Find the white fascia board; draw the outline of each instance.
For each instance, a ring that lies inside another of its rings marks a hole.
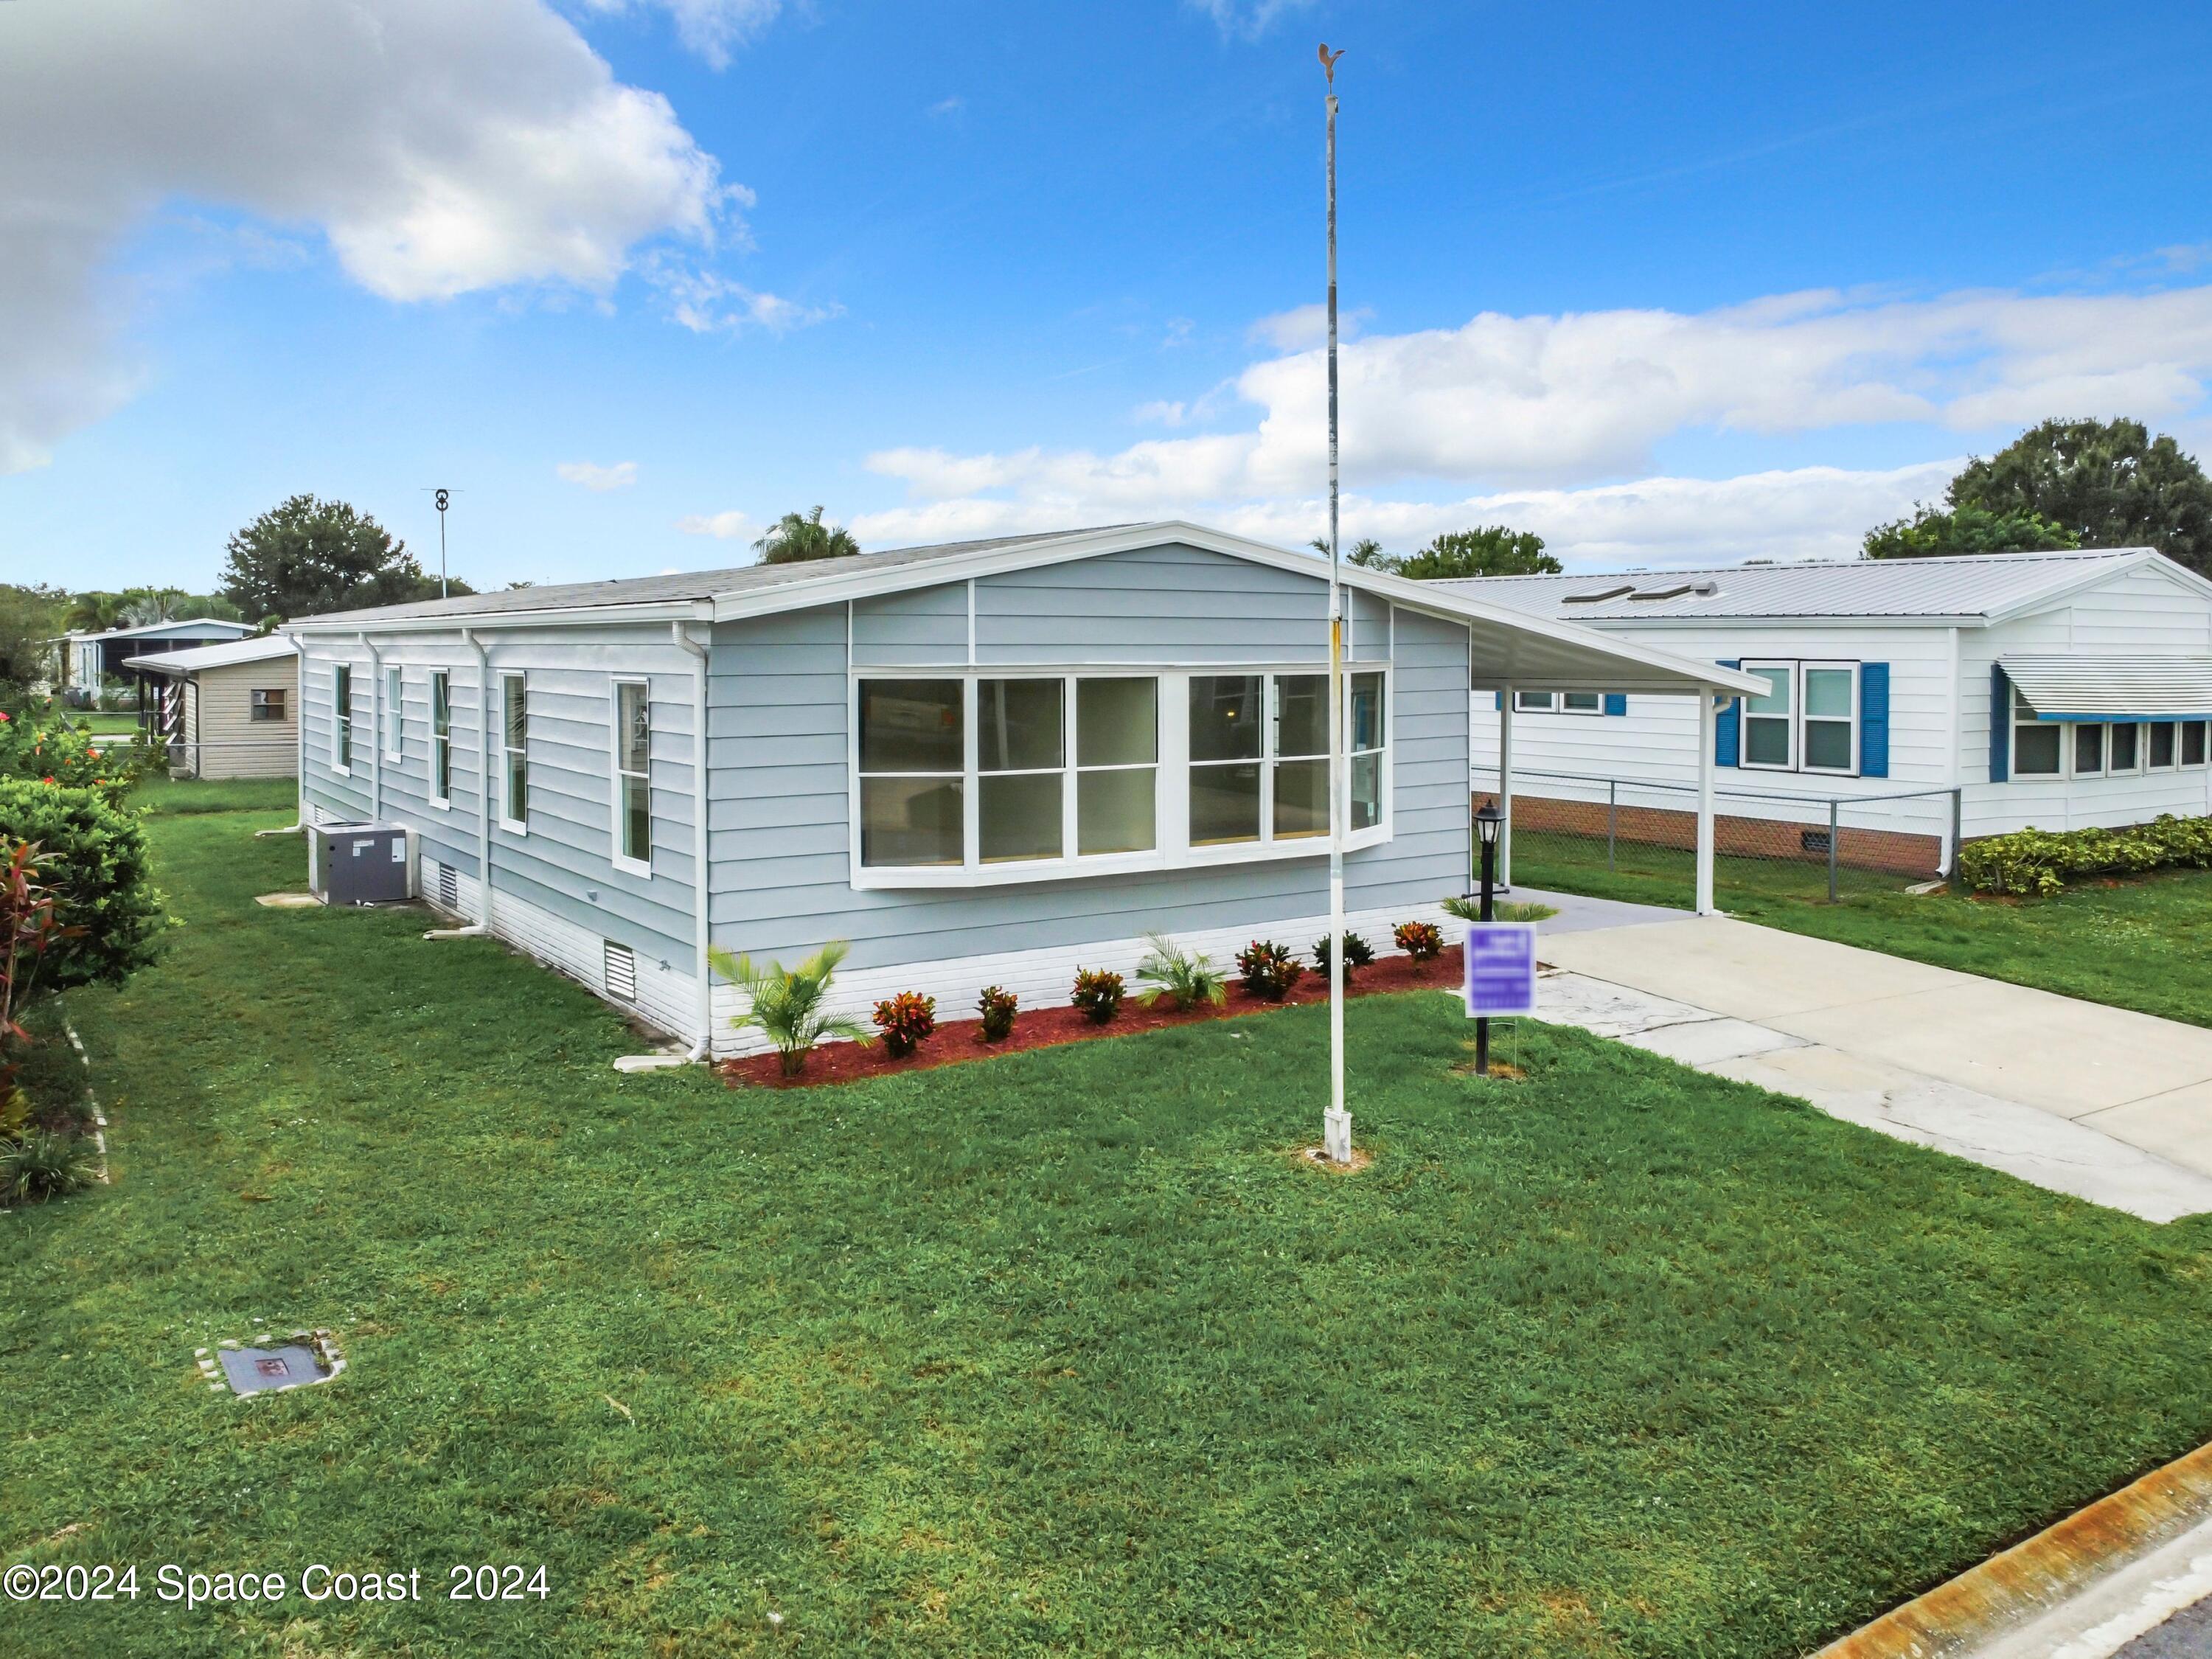
[[[342,638],[363,635],[447,634],[466,629],[481,634],[517,629],[629,623],[660,624],[673,621],[711,621],[713,606],[702,601],[683,600],[562,607],[539,611],[467,612],[443,616],[351,621],[305,619],[283,624],[276,630],[298,639],[319,635]]]
[[[2151,549],[2142,549],[2131,558],[2097,566],[1989,613],[1987,622],[1991,624],[2009,621],[2047,608],[2130,573],[2148,568],[2156,568],[2207,601],[2212,601],[2212,582]]]
[[[1987,626],[1990,619],[1983,613],[1960,613],[1954,615],[1919,614],[1906,616],[1858,615],[1741,615],[1595,618],[1578,625],[1605,634],[1617,630],[1676,629],[1771,630],[1778,628],[1797,629],[1852,628],[1858,629],[1978,628]]]

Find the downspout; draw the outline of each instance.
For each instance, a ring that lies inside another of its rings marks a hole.
[[[459,928],[431,930],[423,937],[434,939],[478,937],[489,933],[493,887],[489,805],[491,788],[490,760],[491,704],[489,692],[488,654],[474,628],[460,629],[461,638],[475,653],[478,669],[477,684],[479,704],[478,844],[479,863],[479,913],[477,921]]]
[[[686,1058],[696,1061],[710,1055],[713,1028],[713,999],[710,973],[709,804],[708,762],[708,657],[706,647],[690,636],[684,623],[671,623],[673,643],[694,658],[695,698],[694,766],[695,797],[694,806],[695,965],[700,1036]]]
[[[307,832],[309,829],[305,787],[305,721],[304,698],[307,681],[305,651],[299,638],[293,635],[295,677],[290,702],[295,730],[295,823],[291,826],[255,832],[255,838]]]
[[[372,666],[371,727],[370,737],[372,796],[370,822],[381,822],[381,777],[386,714],[383,702],[385,694],[383,668],[380,647],[364,632],[359,635],[361,644],[370,657]]]

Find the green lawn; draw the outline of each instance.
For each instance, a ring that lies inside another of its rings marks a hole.
[[[140,729],[138,715],[131,711],[73,710],[69,718],[94,734],[132,736]]]
[[[2212,1024],[2212,872],[2176,871],[2121,883],[2083,884],[2051,900],[2025,902],[1975,898],[1949,892],[1917,896],[1903,890],[1909,878],[1863,871],[1841,870],[1838,902],[1826,901],[1826,864],[1723,857],[1716,863],[1716,900],[1723,909],[1743,919],[1943,966],[2199,1024]],[[1513,873],[1522,885],[1687,908],[1692,902],[1693,866],[1688,852],[1620,842],[1608,871],[1603,840],[1547,833],[1527,834],[1516,842]]]
[[[1285,1156],[1316,1133],[1327,1018],[1319,1006],[1030,1054],[833,1091],[730,1091],[700,1073],[621,1079],[607,1065],[635,1042],[583,992],[481,941],[423,943],[422,914],[264,910],[251,896],[301,881],[297,842],[248,838],[285,812],[169,814],[149,820],[182,926],[163,966],[72,1004],[115,1123],[115,1188],[1,1218],[0,1557],[230,1569],[416,1568],[434,1590],[452,1562],[544,1564],[550,1598],[492,1607],[282,1603],[258,1607],[0,1606],[10,1656],[670,1656],[747,1653],[1793,1656],[2212,1434],[2212,1225],[2149,1226],[1836,1123],[1803,1107],[1569,1031],[1522,1027],[1520,1085],[1466,1079],[1466,1026],[1443,995],[1369,999],[1351,1010],[1352,1097],[1371,1170],[1331,1177]],[[191,1356],[256,1319],[335,1326],[354,1365],[336,1384],[246,1404],[204,1390]]]

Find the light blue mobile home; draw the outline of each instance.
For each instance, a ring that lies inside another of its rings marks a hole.
[[[1077,965],[1127,969],[1156,931],[1225,956],[1257,934],[1305,947],[1326,930],[1328,565],[1321,560],[1185,524],[1165,523],[920,548],[822,562],[535,588],[303,619],[290,629],[301,644],[302,821],[385,822],[410,830],[423,898],[564,971],[662,1030],[733,1053],[734,993],[706,973],[708,945],[790,961],[834,938],[853,944],[839,998],[855,1007],[902,988],[935,994],[947,1016],[965,1013],[985,984],[1007,985],[1030,1006],[1061,1001]],[[1588,686],[1695,697],[1747,689],[1740,673],[1401,579],[1347,568],[1348,924],[1378,943],[1468,884],[1469,686]]]

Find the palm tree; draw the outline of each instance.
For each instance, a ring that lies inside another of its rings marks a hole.
[[[1352,563],[1364,568],[1391,570],[1397,562],[1385,554],[1380,541],[1372,538],[1362,538],[1355,541],[1346,557]],[[1327,538],[1315,538],[1310,544],[1315,550],[1325,557],[1330,553],[1330,544]]]
[[[856,555],[861,551],[857,541],[842,526],[823,522],[823,507],[817,504],[809,515],[787,512],[753,546],[764,563],[795,562]]]
[[[75,633],[102,633],[115,628],[125,602],[125,596],[111,592],[90,591],[75,595],[65,616],[63,626],[66,631]]]

